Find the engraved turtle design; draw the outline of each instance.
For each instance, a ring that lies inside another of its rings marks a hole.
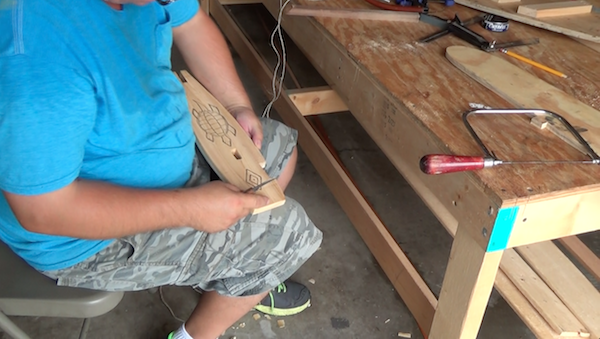
[[[232,144],[231,138],[227,136],[230,133],[235,136],[236,135],[236,131],[227,121],[216,106],[210,104],[206,107],[196,102],[199,110],[193,108],[192,113],[201,129],[206,133],[206,138],[213,143],[216,137],[220,137],[224,144],[231,146]]]

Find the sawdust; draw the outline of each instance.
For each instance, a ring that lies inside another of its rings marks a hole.
[[[416,48],[412,43],[401,44],[393,43],[389,41],[383,40],[378,41],[374,40],[371,40],[365,43],[366,47],[375,50],[382,50],[386,52],[402,51],[411,50],[416,50]]]

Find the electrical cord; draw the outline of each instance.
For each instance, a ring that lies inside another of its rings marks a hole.
[[[282,16],[285,8],[292,0],[287,0],[283,2],[279,0],[280,7],[277,20],[277,24],[270,37],[270,45],[274,51],[277,57],[277,62],[273,72],[272,83],[272,89],[273,96],[270,102],[268,103],[263,112],[262,117],[269,117],[271,108],[275,102],[280,96],[282,91],[285,75],[287,58],[285,44],[281,28]],[[277,34],[282,51],[281,55],[275,45],[275,37]],[[278,73],[281,66],[280,76]]]

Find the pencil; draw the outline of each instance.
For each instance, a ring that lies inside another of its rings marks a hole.
[[[500,49],[501,52],[506,54],[519,60],[524,62],[541,69],[550,73],[558,76],[563,78],[567,78],[567,76],[563,73],[543,65],[527,58],[505,49]]]

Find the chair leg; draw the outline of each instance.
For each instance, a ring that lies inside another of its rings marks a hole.
[[[13,323],[4,313],[0,311],[0,329],[1,329],[7,333],[7,334],[15,339],[32,339]]]
[[[78,339],[86,339],[88,330],[89,328],[91,319],[87,318],[86,317],[83,321],[82,326],[79,337]]]

